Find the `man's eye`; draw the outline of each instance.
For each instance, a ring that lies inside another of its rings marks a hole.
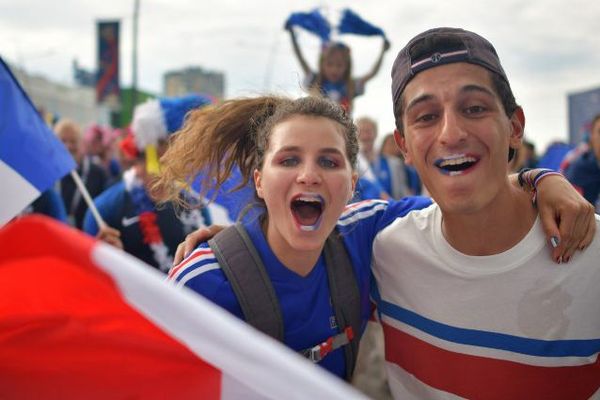
[[[421,114],[423,115],[419,115],[416,119],[417,122],[428,122],[432,121],[438,117],[434,114]]]
[[[483,112],[486,111],[486,108],[482,106],[478,105],[475,105],[473,106],[468,107],[465,109],[465,113],[470,114],[478,114]]]
[[[323,157],[319,159],[319,165],[324,168],[329,168],[327,169],[336,168],[338,164],[338,163],[333,160],[328,158]]]

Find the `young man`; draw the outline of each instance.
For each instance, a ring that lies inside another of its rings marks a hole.
[[[412,162],[436,204],[396,220],[378,234],[373,247],[374,273],[378,288],[374,295],[385,334],[387,372],[394,398],[403,399],[479,398],[484,399],[541,398],[587,398],[600,395],[600,272],[598,268],[600,241],[596,238],[585,252],[577,253],[566,267],[556,267],[549,258],[540,221],[528,195],[510,185],[507,175],[508,155],[521,144],[525,120],[523,111],[515,102],[508,80],[493,46],[477,34],[459,29],[437,28],[417,35],[398,55],[392,71],[392,89],[397,130],[395,136],[408,162]]]

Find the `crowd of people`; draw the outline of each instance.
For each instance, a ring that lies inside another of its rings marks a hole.
[[[309,96],[296,99],[268,95],[228,100],[204,108],[207,102],[193,101],[179,107],[180,118],[162,135],[149,135],[148,123],[134,123],[129,131],[117,132],[94,126],[84,132],[73,120],[60,120],[53,128],[77,162],[77,169],[102,218],[97,220],[68,175],[48,193],[57,218],[119,247],[168,274],[168,281],[195,291],[341,378],[353,382],[372,397],[397,399],[480,398],[587,398],[600,393],[600,297],[599,240],[593,236],[600,219],[592,210],[600,206],[600,116],[593,119],[588,148],[564,170],[575,189],[558,172],[536,168],[533,145],[523,145],[525,111],[518,105],[493,44],[474,32],[452,28],[437,28],[420,33],[400,49],[391,72],[395,125],[377,147],[378,125],[368,116],[352,119],[352,99],[364,92],[365,83],[376,74],[390,45],[386,38],[373,68],[365,77],[352,78],[350,48],[337,42],[324,45],[316,73],[303,57],[292,26],[285,25],[306,78]],[[206,230],[213,223],[206,204],[236,169],[242,174],[242,184],[253,189],[254,198],[232,226]],[[372,316],[381,330],[359,342]],[[558,268],[552,263],[568,263],[569,268]],[[159,173],[153,166],[159,158]]]

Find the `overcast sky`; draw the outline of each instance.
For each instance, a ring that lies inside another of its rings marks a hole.
[[[526,134],[542,151],[552,140],[567,140],[567,94],[600,86],[600,2],[592,0],[528,0],[394,1],[364,0],[357,1],[205,0],[140,0],[138,60],[138,87],[158,93],[162,92],[162,73],[191,65],[226,73],[226,97],[272,92],[299,95],[302,72],[292,52],[288,35],[282,27],[290,13],[321,7],[333,18],[344,8],[350,8],[367,20],[383,28],[392,44],[378,76],[368,83],[366,93],[355,102],[355,116],[369,115],[379,121],[380,136],[393,129],[389,74],[396,54],[410,38],[422,31],[437,26],[463,27],[483,35],[495,45],[519,103],[523,105],[527,117]],[[0,56],[27,70],[64,83],[72,83],[71,62],[76,58],[83,67],[95,68],[96,53],[95,24],[96,19],[121,19],[121,85],[131,86],[131,57],[133,0],[0,0]],[[354,76],[364,74],[371,68],[380,48],[380,39],[344,35],[339,38],[352,47]],[[300,34],[300,40],[308,61],[316,69],[319,42],[310,34]]]

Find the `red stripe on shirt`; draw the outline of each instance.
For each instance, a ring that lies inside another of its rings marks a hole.
[[[179,264],[170,270],[168,275],[168,279],[172,279],[179,270],[183,267],[189,265],[191,261],[203,255],[210,253],[212,253],[212,250],[208,249],[204,250],[198,250],[195,252],[189,257],[185,259]]]
[[[386,323],[382,323],[384,331],[386,360],[397,365],[431,387],[463,397],[473,399],[496,399],[500,400],[521,398],[553,400],[566,399],[587,399],[600,388],[600,362],[598,358],[594,364],[575,366],[548,367],[528,365],[516,362],[459,353],[440,348],[401,331]]]

